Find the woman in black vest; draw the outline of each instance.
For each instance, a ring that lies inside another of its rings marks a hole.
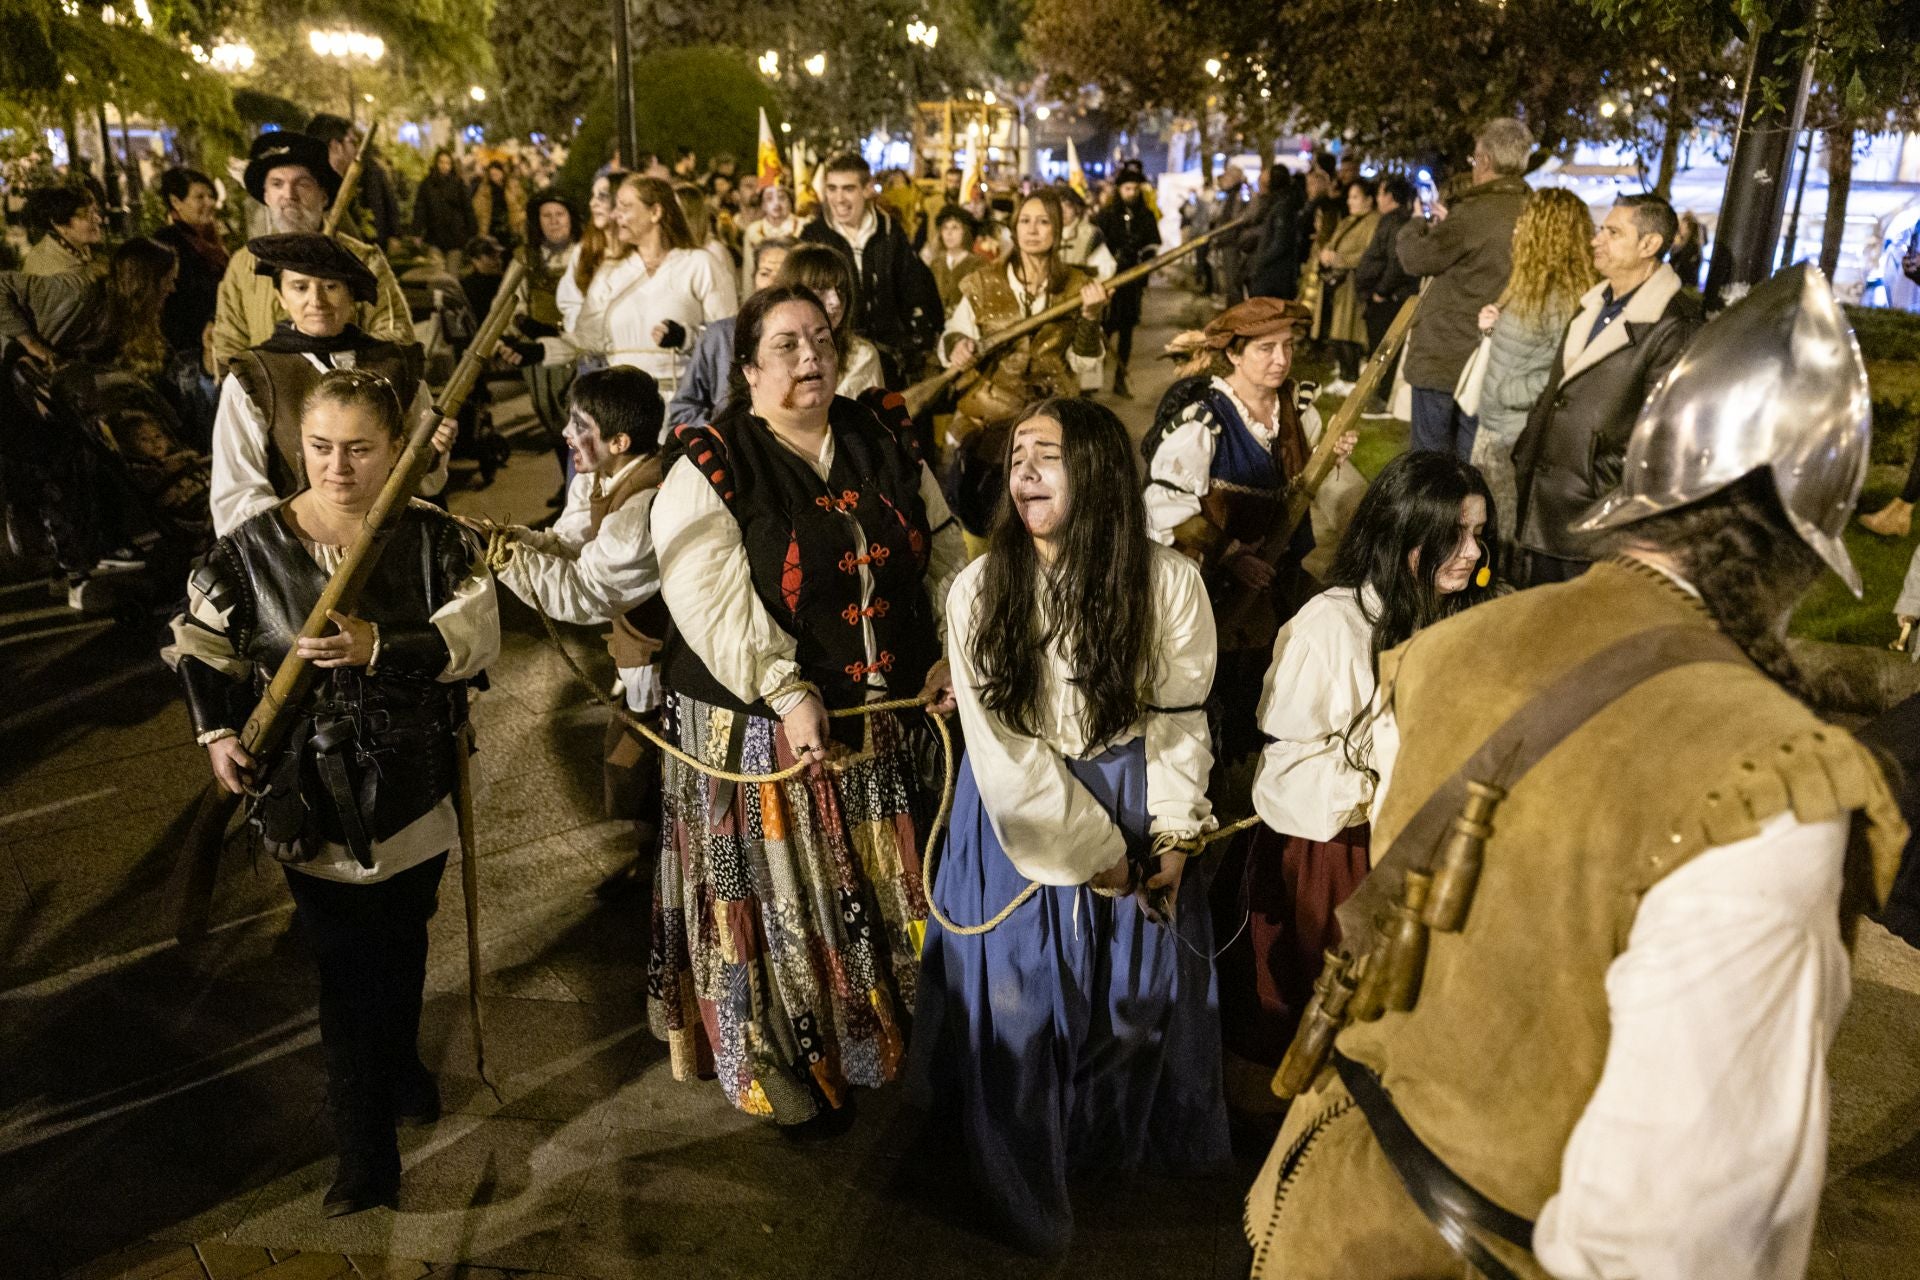
[[[498,608],[492,575],[474,567],[479,547],[451,516],[418,501],[403,512],[351,616],[334,612],[335,634],[299,640],[298,631],[363,524],[402,449],[403,411],[393,385],[368,369],[324,373],[306,399],[300,427],[311,488],[248,519],[220,542],[189,583],[187,614],[176,622],[174,654],[196,734],[222,787],[255,792],[248,816],[263,846],[280,861],[320,977],[319,1018],[328,1074],[328,1105],[340,1150],[339,1172],[323,1203],[328,1217],[394,1202],[400,1179],[395,1123],[429,1123],[440,1115],[439,1089],[417,1050],[428,937],[439,882],[459,830],[453,792],[468,684],[499,652]],[[255,761],[235,737],[257,694],[292,647],[319,669],[320,679],[278,758]]]
[[[716,1075],[735,1106],[785,1125],[845,1122],[851,1086],[875,1086],[897,1078],[926,915],[914,814],[923,810],[900,715],[829,717],[828,710],[905,697],[946,695],[939,635],[945,588],[965,560],[961,537],[903,419],[886,424],[864,404],[833,395],[841,357],[823,306],[802,286],[775,286],[754,295],[738,314],[729,406],[712,425],[679,427],[677,461],[653,507],[652,530],[673,627],[664,656],[667,731],[683,750],[729,773],[768,774],[802,761],[815,767],[777,785],[734,784],[669,758],[664,769],[664,817],[649,979],[653,1029],[670,1044],[675,1076]]]

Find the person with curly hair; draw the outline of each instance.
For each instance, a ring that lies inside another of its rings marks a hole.
[[[1492,335],[1471,460],[1482,472],[1500,509],[1512,514],[1517,504],[1512,449],[1548,379],[1567,324],[1579,308],[1581,297],[1598,281],[1591,244],[1594,232],[1591,213],[1580,197],[1562,188],[1545,188],[1529,195],[1513,231],[1513,272],[1498,299],[1481,310],[1478,317],[1481,331]]]

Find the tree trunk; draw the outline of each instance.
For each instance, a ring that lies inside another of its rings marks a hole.
[[[1684,106],[1678,82],[1669,93],[1666,114],[1666,126],[1658,163],[1658,170],[1654,193],[1671,202],[1672,184],[1677,171],[1680,143],[1688,130]]]
[[[1822,272],[1831,280],[1836,269],[1843,246],[1845,231],[1845,217],[1852,182],[1854,131],[1849,128],[1836,128],[1827,131],[1829,178],[1828,197],[1819,262]]]
[[[1208,140],[1207,129],[1208,107],[1204,95],[1195,119],[1196,146],[1199,154],[1200,168],[1203,190],[1210,190],[1213,184],[1212,159],[1212,148]]]

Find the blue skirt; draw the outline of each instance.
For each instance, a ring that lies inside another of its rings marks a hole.
[[[1013,1243],[1038,1252],[1059,1253],[1072,1237],[1069,1174],[1142,1168],[1174,1173],[1212,1171],[1230,1160],[1206,887],[1194,862],[1180,888],[1175,932],[1148,919],[1134,898],[1108,899],[1084,887],[1043,887],[998,927],[978,937],[953,935],[929,918],[914,1031],[914,1076],[939,1136],[955,1144],[970,1175],[978,1212]],[[938,854],[936,900],[947,916],[962,926],[980,923],[1004,907],[1027,883],[995,838],[968,761],[962,760],[946,847]],[[1120,825],[1132,850],[1148,843],[1144,743],[1138,739],[1089,761],[1067,760],[1070,771]]]

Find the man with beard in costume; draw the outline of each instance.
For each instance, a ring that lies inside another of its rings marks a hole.
[[[243,182],[250,196],[266,207],[269,232],[278,235],[321,233],[328,209],[340,191],[343,176],[330,163],[327,144],[301,134],[279,131],[262,134],[253,144]],[[233,253],[218,289],[213,339],[214,370],[219,374],[240,351],[266,342],[287,315],[274,289],[262,278],[250,246]],[[376,247],[341,233],[332,237],[370,272],[376,284],[370,296],[360,300],[355,318],[359,328],[376,339],[394,343],[412,343],[415,339],[409,308],[384,254]]]
[[[235,354],[228,364],[215,417],[210,497],[216,536],[225,536],[250,516],[294,494],[308,483],[298,433],[301,407],[313,387],[329,369],[357,367],[381,373],[400,395],[410,425],[434,411],[422,375],[421,351],[409,335],[405,344],[380,340],[353,324],[356,307],[376,298],[377,280],[360,259],[336,240],[316,233],[256,237],[235,259],[245,256],[285,316],[265,341]],[[431,497],[446,485],[448,456],[458,429],[449,418],[437,428],[432,441],[439,455],[419,491]]]
[[[1374,871],[1340,910],[1345,955],[1328,964],[1275,1086],[1299,1094],[1246,1206],[1256,1276],[1421,1278],[1473,1269],[1484,1277],[1788,1278],[1805,1275],[1828,1148],[1827,1056],[1848,998],[1850,925],[1889,889],[1906,829],[1875,756],[1801,702],[1783,632],[1794,605],[1828,568],[1861,591],[1842,538],[1866,471],[1870,433],[1864,364],[1824,277],[1802,266],[1775,276],[1702,331],[1640,413],[1626,449],[1623,484],[1582,516],[1580,529],[1612,535],[1611,555],[1574,580],[1509,595],[1431,626],[1381,658]]]

